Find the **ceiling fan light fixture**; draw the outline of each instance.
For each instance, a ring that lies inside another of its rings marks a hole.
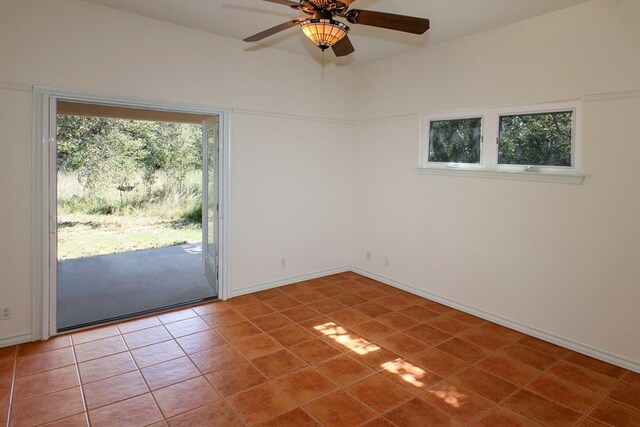
[[[302,31],[311,41],[323,50],[329,48],[337,43],[345,37],[349,33],[350,29],[348,26],[341,22],[331,19],[322,19],[312,18],[304,21],[299,24]]]

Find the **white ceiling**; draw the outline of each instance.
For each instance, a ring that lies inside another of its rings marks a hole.
[[[324,59],[347,65],[357,65],[392,56],[415,49],[495,28],[584,2],[589,0],[369,0],[357,0],[352,4],[351,9],[367,9],[428,18],[431,22],[431,28],[423,37],[359,25],[351,25],[350,37],[356,49],[355,53],[345,58],[337,59],[328,51]],[[299,12],[282,5],[260,0],[84,0],[89,2],[184,26],[240,40],[260,31],[300,16]],[[254,49],[266,46],[321,58],[321,52],[295,27],[258,43],[247,43],[247,49]]]

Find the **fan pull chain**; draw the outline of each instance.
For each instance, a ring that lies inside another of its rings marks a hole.
[[[322,54],[322,80],[324,80],[324,76],[325,62],[325,52],[323,49]]]

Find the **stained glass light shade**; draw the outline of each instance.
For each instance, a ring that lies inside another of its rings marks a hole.
[[[324,50],[334,45],[346,36],[350,30],[349,27],[341,22],[330,19],[308,19],[299,24],[305,35],[319,47]]]

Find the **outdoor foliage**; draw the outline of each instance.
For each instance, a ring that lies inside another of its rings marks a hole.
[[[571,166],[572,120],[572,112],[555,112],[557,113],[534,114],[504,116],[500,117],[499,164],[563,166]]]
[[[480,159],[480,152],[482,129],[482,118],[470,118],[466,119],[432,121],[430,128],[430,144],[429,161],[434,162],[457,163],[479,163]]]

